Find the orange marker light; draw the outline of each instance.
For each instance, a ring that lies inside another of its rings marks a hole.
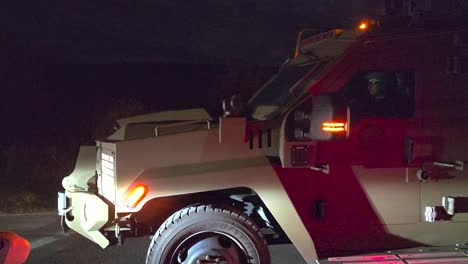
[[[368,28],[368,24],[366,22],[362,22],[359,26],[359,29],[363,31],[367,29]]]
[[[322,130],[326,132],[336,133],[343,132],[347,131],[347,124],[343,122],[324,122],[322,125]]]
[[[126,200],[126,206],[130,208],[135,208],[139,202],[143,199],[147,192],[147,187],[142,185],[138,185],[131,191]]]

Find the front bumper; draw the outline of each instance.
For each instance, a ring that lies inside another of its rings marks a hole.
[[[62,216],[66,225],[70,228],[92,241],[96,243],[103,248],[106,248],[110,243],[100,230],[109,222],[109,206],[98,196],[92,193],[82,191],[76,192],[65,191],[65,193],[61,192],[58,193],[58,214]]]

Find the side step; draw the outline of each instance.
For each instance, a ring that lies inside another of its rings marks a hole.
[[[316,262],[319,264],[468,264],[468,246],[458,248],[450,247],[426,247],[392,251],[388,251],[382,254],[378,254],[357,256],[335,257],[330,258]]]

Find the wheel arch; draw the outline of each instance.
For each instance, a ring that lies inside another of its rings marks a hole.
[[[297,249],[308,263],[313,263],[318,259],[317,256],[314,243],[312,239],[309,235],[302,222],[298,225],[296,220],[300,220],[298,214],[297,217],[285,211],[281,211],[284,215],[288,215],[292,220],[285,225],[284,217],[278,221],[278,210],[277,205],[272,208],[274,201],[270,200],[264,201],[272,197],[259,194],[255,189],[248,187],[234,187],[236,188],[221,189],[195,193],[191,193],[153,198],[147,201],[140,210],[132,215],[135,219],[137,223],[150,224],[150,232],[155,232],[164,221],[174,213],[181,209],[191,205],[202,204],[227,204],[239,208],[243,202],[237,196],[248,195],[254,206],[259,206],[263,208],[266,216],[279,238],[267,238],[268,243],[272,244],[284,242],[292,242]],[[264,220],[254,216],[255,223],[261,227],[265,225]],[[290,236],[295,234],[300,234],[300,236]],[[285,203],[290,202],[289,197]]]
[[[259,227],[272,229],[276,233],[275,240],[268,240],[269,244],[274,244],[283,242],[290,242],[289,238],[261,198],[253,189],[245,187],[238,187],[204,192],[153,198],[145,203],[141,210],[133,214],[134,221],[148,225],[152,225],[151,230],[153,230],[161,225],[170,215],[183,208],[200,204],[214,204],[227,205],[241,210],[253,220]]]
[[[220,199],[216,195],[221,190],[230,190],[240,188],[246,188],[255,192],[288,237],[307,262],[312,264],[317,259],[317,255],[312,237],[301,218],[282,183],[275,164],[268,157],[260,156],[229,160],[200,162],[196,163],[161,167],[155,167],[144,170],[130,182],[121,182],[117,197],[126,197],[127,193],[137,185],[142,184],[148,186],[148,193],[136,208],[130,210],[122,206],[122,201],[117,203],[116,208],[117,213],[131,213],[135,214],[148,205],[156,203],[159,209],[150,208],[145,210],[159,210],[162,215],[168,216],[172,210],[179,209],[184,206],[187,201],[193,203],[200,197],[214,199]],[[178,197],[178,199],[172,199],[167,197]],[[165,198],[160,200],[153,198]]]

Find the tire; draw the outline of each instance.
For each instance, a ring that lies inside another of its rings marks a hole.
[[[146,264],[186,264],[209,263],[232,264],[270,264],[270,257],[267,244],[257,225],[239,210],[225,207],[219,207],[211,205],[199,205],[185,208],[175,213],[162,224],[153,237],[147,253]]]

